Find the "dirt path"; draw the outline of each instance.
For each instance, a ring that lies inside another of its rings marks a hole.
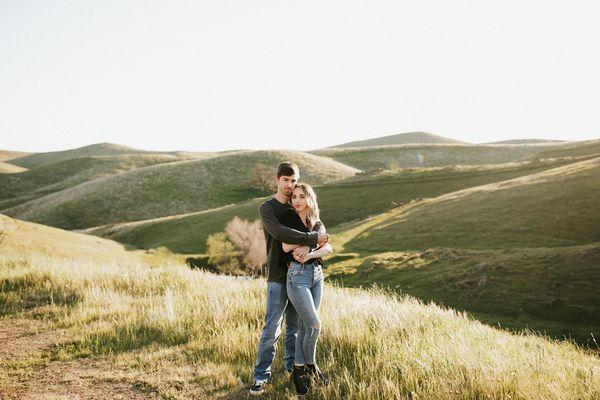
[[[100,360],[88,358],[65,361],[51,361],[47,356],[56,346],[72,339],[66,330],[52,330],[42,321],[20,317],[2,317],[0,321],[0,399],[42,399],[46,400],[89,399],[150,399],[159,397],[154,391],[140,384],[136,378],[140,374],[132,371],[116,370]]]

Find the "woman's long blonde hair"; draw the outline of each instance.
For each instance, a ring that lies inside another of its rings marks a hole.
[[[308,228],[312,230],[312,229],[320,218],[320,213],[317,200],[317,197],[313,189],[309,184],[303,182],[297,184],[294,190],[297,188],[301,188],[305,195],[307,200],[307,206],[308,210],[306,219],[307,219]]]

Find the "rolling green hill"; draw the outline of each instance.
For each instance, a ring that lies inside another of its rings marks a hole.
[[[592,140],[594,141],[589,141],[570,143],[542,151],[536,157],[540,158],[577,157],[595,155],[600,155],[600,140]]]
[[[529,327],[557,337],[568,335],[590,345],[590,332],[600,333],[600,303],[594,283],[600,278],[600,211],[597,206],[600,189],[600,156],[526,176],[454,192],[402,206],[361,222],[341,225],[334,229],[334,247],[338,253],[328,260],[327,271],[331,278],[353,287],[376,283],[425,299],[443,303],[472,313],[481,320],[517,329]]]
[[[81,263],[88,262],[140,262],[143,256],[143,252],[126,251],[123,245],[114,241],[64,230],[16,219],[0,214],[0,257],[13,258],[25,257],[37,255],[41,257],[46,256],[58,259],[72,259],[77,260]]]
[[[11,163],[31,169],[38,166],[50,164],[57,162],[79,157],[114,155],[129,154],[141,154],[147,152],[116,144],[108,143],[98,143],[79,148],[60,151],[34,153],[21,157],[13,159]]]
[[[415,199],[435,197],[449,192],[535,173],[573,162],[572,160],[557,160],[545,163],[532,162],[484,167],[426,169],[406,170],[394,173],[386,172],[362,174],[336,182],[329,183],[316,189],[323,220],[329,229],[346,222],[361,219],[388,211],[390,208]],[[253,220],[258,218],[257,206],[265,198],[259,198],[241,203],[199,212],[143,221],[92,228],[86,232],[109,238],[141,248],[151,248],[164,245],[173,251],[185,253],[197,253],[205,251],[205,241],[210,234],[222,231],[227,222],[235,216]]]
[[[23,153],[24,156],[12,159],[11,163],[20,166],[28,168],[32,168],[68,160],[81,157],[130,155],[134,154],[155,155],[166,155],[175,156],[184,159],[204,159],[228,154],[237,152],[238,151],[218,152],[195,152],[173,151],[149,151],[136,149],[117,144],[109,143],[98,143],[79,148],[60,151],[37,153]]]
[[[21,219],[69,229],[78,229],[111,223],[146,219],[211,209],[266,194],[260,189],[253,187],[249,184],[254,166],[262,164],[275,173],[276,166],[283,160],[291,159],[299,164],[304,178],[316,184],[322,184],[354,175],[355,169],[326,158],[295,151],[249,151],[203,160],[192,160],[160,164],[86,182],[70,188],[3,210],[5,214]]]
[[[530,158],[544,150],[548,150],[548,146],[516,145],[471,145],[449,144],[430,144],[426,145],[407,145],[355,148],[334,148],[317,150],[312,153],[329,157],[342,163],[364,170],[382,169],[395,170],[399,168],[420,167],[437,167],[455,165],[474,165],[497,164],[513,162]]]
[[[6,209],[49,194],[75,186],[81,183],[147,166],[164,163],[185,160],[176,156],[161,154],[126,154],[114,156],[100,156],[80,157],[69,159],[46,165],[39,166],[22,173],[0,175],[0,210]]]
[[[464,144],[467,142],[464,142],[425,132],[409,132],[405,133],[390,135],[371,139],[348,142],[331,147],[337,148],[350,147],[365,147],[390,145],[409,144],[441,143],[448,144],[450,143],[455,144]]]
[[[400,208],[385,216],[385,221],[370,226],[368,230],[349,241],[346,246],[352,251],[383,252],[394,250],[422,250],[432,247],[446,247],[472,249],[499,249],[521,247],[546,247],[580,245],[600,241],[600,209],[598,204],[600,189],[600,156],[526,176],[454,192],[424,201],[412,207]]]

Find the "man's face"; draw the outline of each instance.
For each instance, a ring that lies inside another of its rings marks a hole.
[[[298,176],[299,175],[295,174],[291,176],[285,176],[283,175],[278,178],[276,178],[276,182],[278,187],[278,192],[288,197],[292,194],[292,192],[295,187],[298,180]]]

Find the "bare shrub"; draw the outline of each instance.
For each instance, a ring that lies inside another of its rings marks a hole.
[[[266,246],[262,226],[260,220],[256,220],[252,222],[240,218],[236,216],[226,224],[225,232],[230,240],[241,253],[240,262],[244,270],[253,274],[260,274],[264,265],[266,264]]]

